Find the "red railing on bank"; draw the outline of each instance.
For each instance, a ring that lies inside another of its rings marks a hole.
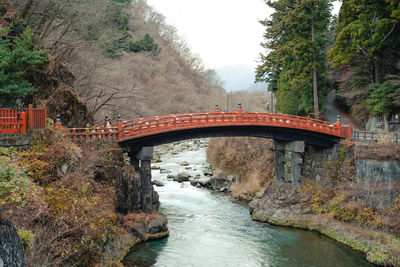
[[[26,133],[28,129],[29,130],[42,129],[46,127],[46,107],[42,105],[42,108],[35,108],[31,105],[29,105],[27,110],[22,111],[13,109],[6,109],[4,108],[0,109],[0,134]]]
[[[243,112],[240,108],[237,112],[220,112],[217,110],[210,113],[201,113],[159,116],[147,118],[141,118],[129,121],[119,122],[112,125],[105,123],[104,127],[78,128],[68,129],[68,135],[73,139],[85,140],[111,138],[120,142],[165,132],[176,131],[187,129],[211,127],[236,126],[262,126],[292,128],[321,133],[333,136],[347,139],[351,139],[351,126],[343,126],[340,122],[334,123],[303,117],[280,114]]]

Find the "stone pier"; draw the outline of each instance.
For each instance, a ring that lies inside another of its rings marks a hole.
[[[130,161],[131,165],[135,167],[135,170],[140,172],[141,182],[141,195],[142,211],[146,213],[150,213],[159,207],[154,207],[154,203],[158,203],[158,195],[154,190],[151,181],[151,162],[153,159],[153,147],[144,147],[139,150],[131,150],[128,154]]]
[[[277,184],[286,183],[290,183],[296,186],[301,186],[301,172],[305,149],[305,143],[302,141],[287,142],[274,140],[274,144],[273,149],[275,152],[275,181]]]

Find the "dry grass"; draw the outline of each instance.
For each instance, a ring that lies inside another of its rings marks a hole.
[[[108,144],[83,144],[79,146],[64,138],[62,134],[50,131],[46,131],[43,135],[37,138],[30,151],[18,151],[9,156],[13,160],[19,163],[26,173],[32,184],[29,190],[24,193],[22,206],[18,203],[8,203],[3,208],[12,212],[10,219],[18,229],[23,229],[32,233],[35,239],[27,249],[27,260],[30,266],[63,266],[73,264],[84,265],[101,261],[100,253],[108,239],[112,237],[116,228],[117,217],[115,211],[115,205],[116,197],[112,179],[95,180],[95,171],[110,166],[116,166],[121,165],[121,153],[116,146]],[[42,165],[31,164],[38,161],[46,161],[45,169],[41,170]],[[65,163],[68,167],[66,173],[62,173],[61,168]],[[25,160],[28,154],[31,160]],[[38,168],[33,172],[32,167]]]
[[[379,142],[377,143],[367,143],[369,144],[361,143],[356,143],[354,147],[355,158],[360,159],[380,160],[391,161],[391,160],[396,161],[400,163],[400,144],[389,142]]]
[[[209,146],[207,152],[207,160],[215,167],[231,174],[238,175],[239,178],[233,187],[232,190],[234,196],[244,198],[251,198],[258,192],[263,192],[266,187],[270,184],[273,179],[274,172],[273,163],[272,140],[259,138],[241,137],[236,137],[234,138],[214,138],[210,140]]]

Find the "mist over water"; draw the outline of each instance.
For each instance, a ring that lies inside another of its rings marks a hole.
[[[162,181],[166,186],[155,188],[160,195],[161,211],[168,216],[170,234],[168,238],[139,245],[132,251],[125,262],[126,266],[258,266],[373,266],[366,261],[363,255],[318,233],[290,228],[272,226],[268,224],[252,221],[246,204],[235,201],[231,196],[225,194],[191,186],[189,182],[181,183],[167,180],[167,174],[161,174],[159,170],[152,171],[153,179]],[[206,155],[205,148],[196,148],[190,151],[183,151],[174,155],[168,154],[163,156],[163,162],[158,164],[161,168],[171,170],[174,175],[180,172],[185,171],[193,175],[202,174],[202,168],[206,162]],[[189,161],[191,169],[187,170],[179,164],[184,161]]]

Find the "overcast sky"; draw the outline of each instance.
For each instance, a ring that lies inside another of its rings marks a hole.
[[[148,0],[149,4],[166,17],[166,21],[177,28],[180,35],[185,39],[192,49],[192,52],[200,55],[206,67],[216,69],[226,65],[249,64],[256,66],[259,53],[263,51],[259,44],[263,41],[262,35],[266,29],[257,21],[260,19],[265,19],[271,12],[263,0]],[[335,9],[338,9],[339,4],[335,2]]]

